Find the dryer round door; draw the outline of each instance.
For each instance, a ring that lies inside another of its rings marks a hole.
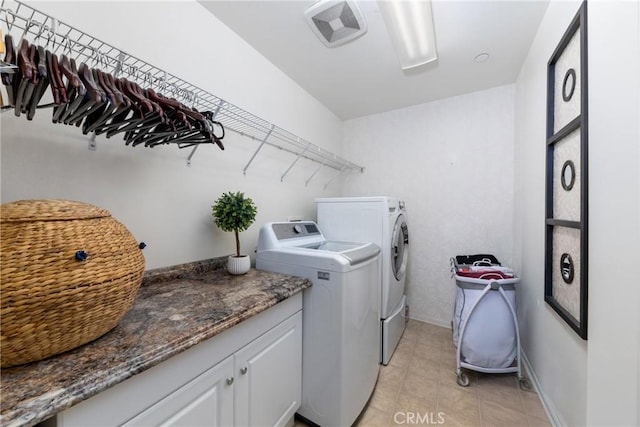
[[[399,215],[396,220],[393,231],[391,245],[392,243],[391,254],[392,259],[391,261],[393,273],[397,281],[401,281],[405,277],[408,259],[408,249],[409,240],[407,224],[403,215]]]

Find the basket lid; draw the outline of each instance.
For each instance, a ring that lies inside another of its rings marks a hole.
[[[41,200],[21,200],[0,205],[0,222],[43,221],[52,221],[67,220],[86,219],[110,217],[110,213],[106,210],[96,206],[82,202],[52,199],[45,199]]]

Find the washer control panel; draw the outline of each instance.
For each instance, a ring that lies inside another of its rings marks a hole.
[[[317,226],[314,222],[293,222],[291,223],[275,223],[272,225],[273,231],[277,239],[281,240],[293,238],[319,236],[321,234]]]

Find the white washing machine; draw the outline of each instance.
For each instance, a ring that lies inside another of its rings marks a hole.
[[[396,198],[380,196],[382,197],[362,197],[324,198],[316,199],[318,224],[327,239],[374,243],[381,247],[381,343],[380,360],[384,365],[388,364],[405,328],[405,308],[406,304],[405,287],[408,257],[408,247],[409,239],[406,214],[404,202]]]
[[[378,286],[379,280],[380,248],[372,243],[354,243],[326,240],[316,224],[312,222],[286,222],[282,223],[268,223],[262,226],[259,236],[256,263],[258,269],[304,277],[312,280],[313,286],[303,292],[303,360],[302,401],[298,414],[317,425],[330,427],[352,425],[372,394],[379,371],[378,350],[380,343],[380,331],[379,314],[380,307]]]

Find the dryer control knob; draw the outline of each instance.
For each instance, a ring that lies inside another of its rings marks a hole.
[[[293,229],[296,234],[299,234],[303,232],[303,229],[301,225],[297,224],[295,225],[294,225]]]

